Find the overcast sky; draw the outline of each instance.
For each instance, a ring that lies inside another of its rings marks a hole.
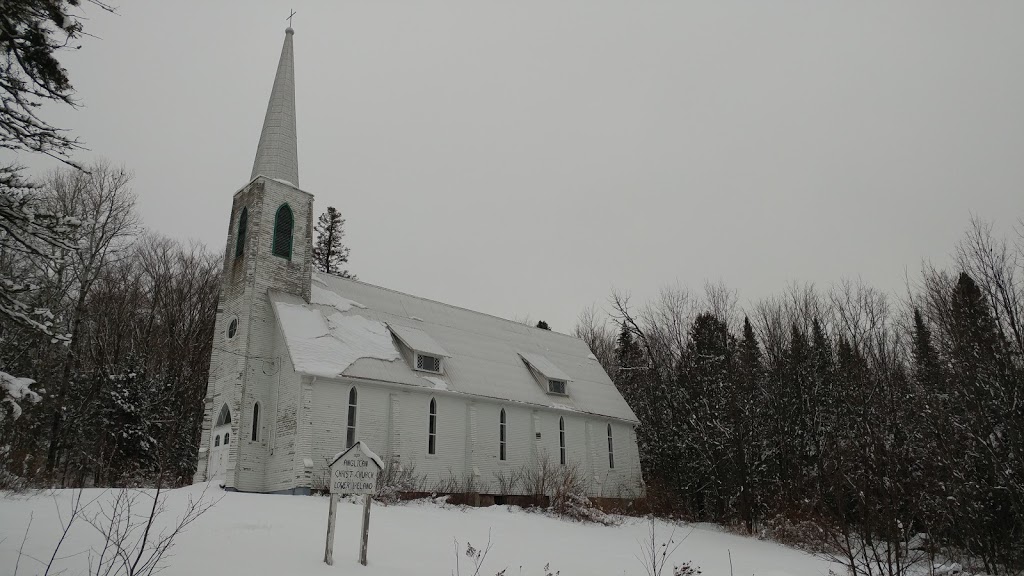
[[[1008,234],[1024,209],[1024,2],[649,2],[641,1],[389,2],[238,2],[121,0],[117,17],[88,9],[87,31],[98,36],[64,59],[84,109],[47,109],[48,120],[73,130],[92,150],[77,157],[103,156],[134,170],[139,209],[148,228],[178,238],[194,238],[223,251],[232,194],[248,181],[290,8],[294,7],[299,163],[302,188],[315,195],[317,214],[333,204],[346,216],[351,270],[368,282],[504,317],[529,315],[568,332],[581,308],[604,302],[614,286],[641,300],[676,282],[699,289],[707,278],[738,289],[742,304],[777,292],[796,279],[826,287],[843,278],[858,278],[895,293],[926,258],[943,265],[974,214]],[[35,172],[53,166],[43,158],[20,157]]]

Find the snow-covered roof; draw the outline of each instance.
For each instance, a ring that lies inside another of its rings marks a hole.
[[[562,371],[550,361],[542,355],[536,353],[520,352],[519,355],[535,370],[548,379],[571,381],[572,377]]]
[[[395,324],[388,324],[388,326],[395,335],[408,347],[412,350],[426,354],[445,357],[450,357],[451,355],[427,333],[417,328]]]
[[[273,291],[269,293],[296,372],[322,377],[374,380],[512,402],[599,415],[637,423],[637,419],[585,343],[578,338],[405,294],[362,282],[314,272],[310,305],[297,296]],[[421,333],[444,352],[443,374],[429,374],[414,370],[399,354],[398,343],[388,327],[412,349],[425,344],[412,344],[404,339],[410,334]],[[567,396],[548,394],[531,373],[524,359],[545,376],[572,382]]]

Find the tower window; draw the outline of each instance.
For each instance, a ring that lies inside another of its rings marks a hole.
[[[501,409],[500,413],[499,436],[499,458],[502,462],[506,460],[506,413],[504,409]]]
[[[252,412],[252,420],[251,441],[256,442],[259,440],[259,427],[260,409],[260,405],[258,402],[254,404]]]
[[[283,257],[290,260],[292,255],[293,215],[291,209],[287,204],[283,204],[278,210],[275,217],[274,232],[272,244],[272,255]]]
[[[564,466],[567,461],[565,427],[564,418],[560,416],[559,421],[559,433],[560,455],[560,464]]]
[[[236,236],[236,245],[235,254],[236,258],[243,254],[247,230],[247,207],[244,207],[239,218]]]
[[[356,431],[357,396],[356,387],[350,389],[347,417],[346,440],[346,449],[351,447],[355,443]]]
[[[436,424],[437,416],[436,401],[432,398],[429,405],[428,443],[428,454],[432,455],[436,454]]]

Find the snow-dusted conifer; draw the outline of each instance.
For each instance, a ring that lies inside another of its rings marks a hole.
[[[317,239],[313,249],[313,265],[319,271],[347,278],[356,278],[344,266],[348,261],[350,249],[343,244],[345,220],[337,209],[333,207],[328,207],[326,212],[321,215],[315,228],[317,235]]]

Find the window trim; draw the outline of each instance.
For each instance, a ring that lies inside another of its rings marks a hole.
[[[259,442],[260,436],[259,432],[260,432],[259,426],[260,422],[260,404],[258,401],[253,404],[252,411],[251,436],[251,442]]]
[[[358,393],[354,385],[350,390],[348,397],[347,411],[346,416],[346,449],[350,448],[354,445],[356,441],[358,418],[357,414],[358,404]]]
[[[294,212],[286,201],[278,209],[275,214],[274,226],[272,233],[272,240],[271,253],[275,256],[284,258],[290,261],[292,259],[294,242]],[[287,210],[287,214],[289,218],[289,241],[287,255],[278,253],[277,244],[278,229],[283,211]]]
[[[436,454],[437,409],[435,398],[431,398],[429,405],[428,428],[428,447],[427,454],[432,456]]]
[[[567,463],[566,437],[564,417],[559,416],[559,438],[560,460],[560,464],[564,467]]]
[[[505,409],[501,407],[499,418],[499,461],[507,461],[507,417]]]
[[[244,255],[244,251],[247,232],[247,225],[248,215],[247,206],[244,206],[239,217],[236,233],[236,238],[235,257],[236,259]]]

